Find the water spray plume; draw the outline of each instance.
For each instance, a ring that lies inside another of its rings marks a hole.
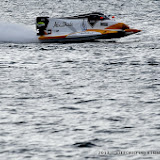
[[[6,43],[10,42],[15,43],[34,43],[38,42],[38,39],[37,39],[35,31],[34,31],[30,28],[22,24],[15,24],[11,23],[1,22],[0,29],[0,41],[1,43],[5,43],[6,41]]]

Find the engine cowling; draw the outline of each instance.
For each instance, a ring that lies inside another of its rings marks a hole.
[[[48,18],[50,17],[37,17],[36,20],[36,25],[37,35],[44,35],[45,33],[45,31],[49,22]]]

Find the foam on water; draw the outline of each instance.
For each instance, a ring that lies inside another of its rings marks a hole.
[[[1,22],[0,29],[0,41],[1,43],[5,43],[6,41],[6,43],[10,42],[15,43],[37,43],[38,41],[36,34],[36,32],[30,28],[30,27],[23,24],[16,24],[4,22]]]

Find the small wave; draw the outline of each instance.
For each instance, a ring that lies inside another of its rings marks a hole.
[[[97,101],[97,99],[92,99],[88,100],[82,100],[75,102],[75,104],[79,104],[92,102]]]
[[[75,143],[74,146],[82,148],[86,148],[87,147],[88,148],[96,146],[96,145],[90,142],[77,142],[79,143]]]
[[[121,117],[114,117],[116,118],[111,117],[106,120],[117,122],[115,121],[122,121],[123,118]]]
[[[23,24],[15,24],[11,23],[1,22],[0,29],[0,43],[37,43],[38,41],[36,34],[36,32],[32,30],[33,29],[29,28],[30,27]]]
[[[151,66],[158,65],[160,64],[160,63],[153,58],[149,58],[151,59],[148,59],[147,63],[149,64],[147,65],[153,65]]]
[[[112,129],[108,130],[104,129],[96,131],[95,132],[95,133],[99,133],[112,134],[122,134],[130,132],[129,131],[123,128],[119,129]]]
[[[62,107],[59,109],[66,110],[79,110],[79,108],[71,107]]]

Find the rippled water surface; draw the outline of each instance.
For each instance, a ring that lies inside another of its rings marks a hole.
[[[154,160],[159,160],[160,156],[160,45],[160,0],[124,0],[120,1],[116,0],[87,0],[89,1],[77,0],[73,1],[67,0],[44,1],[36,0],[17,0],[11,1],[7,0],[1,2],[0,11],[1,16],[0,21],[0,101],[0,160],[67,160],[71,159],[84,160],[82,159],[96,160],[100,159],[107,160],[122,160],[126,159],[135,160],[141,160],[145,159]],[[49,44],[38,43],[35,30],[35,18],[38,16],[66,16],[87,13],[93,11],[100,11],[106,14],[115,16],[117,21],[124,22],[133,28],[142,29],[140,33],[114,41],[106,42],[108,41],[63,44]],[[118,151],[126,152],[118,155]],[[135,153],[125,153],[131,151]]]

